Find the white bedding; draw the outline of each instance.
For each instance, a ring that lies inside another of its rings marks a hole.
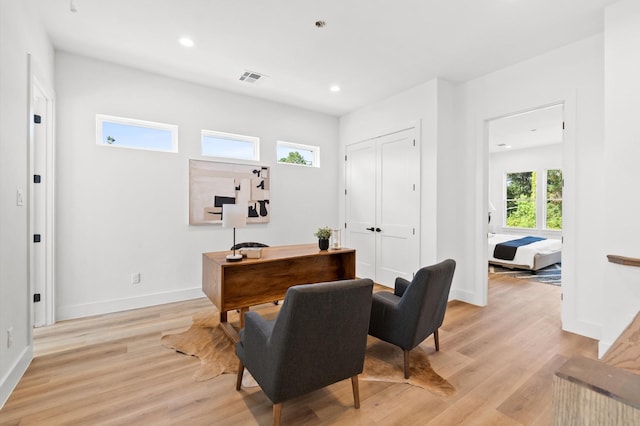
[[[542,254],[551,254],[562,250],[562,242],[558,239],[547,239],[518,247],[514,259],[510,261],[509,260],[497,259],[493,257],[494,249],[496,244],[521,238],[527,235],[497,234],[489,234],[488,241],[488,254],[489,262],[493,262],[505,264],[521,265],[525,265],[530,268],[534,268],[534,256],[539,253]]]

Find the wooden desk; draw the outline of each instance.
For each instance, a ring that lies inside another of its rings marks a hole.
[[[240,309],[241,329],[244,324],[243,314],[251,306],[283,299],[288,288],[295,285],[350,279],[355,279],[355,249],[345,249],[320,251],[317,244],[306,244],[263,248],[261,259],[244,259],[239,262],[226,262],[226,256],[230,251],[203,253],[203,275],[202,290],[220,311],[220,321],[225,331],[236,342],[238,338],[237,332],[227,321],[227,311]]]

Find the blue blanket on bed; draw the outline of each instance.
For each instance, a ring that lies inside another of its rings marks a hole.
[[[497,259],[508,260],[513,260],[516,254],[518,247],[530,244],[539,241],[545,240],[545,238],[529,236],[518,239],[509,241],[497,244],[494,249],[493,257]]]

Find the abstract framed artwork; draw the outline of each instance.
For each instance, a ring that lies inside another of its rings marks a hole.
[[[247,206],[247,223],[267,223],[270,219],[269,197],[270,187],[270,175],[268,166],[237,164],[198,160],[189,160],[189,223],[193,225],[202,224],[217,224],[222,223],[222,204],[241,204]]]

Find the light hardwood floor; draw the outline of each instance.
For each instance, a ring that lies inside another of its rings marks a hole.
[[[361,408],[357,410],[352,406],[351,382],[347,380],[283,404],[282,419],[284,424],[334,425],[456,425],[547,425],[551,423],[551,382],[553,373],[570,357],[576,354],[596,359],[598,342],[560,330],[560,287],[494,276],[490,279],[489,306],[482,308],[455,301],[450,303],[440,333],[440,352],[434,352],[432,336],[420,345],[429,353],[433,368],[458,390],[454,396],[446,398],[410,385],[360,381]],[[207,299],[203,299],[69,321],[34,330],[35,359],[0,413],[0,425],[103,425],[266,425],[271,423],[271,404],[257,386],[234,391],[234,374],[226,374],[205,382],[193,382],[191,377],[200,360],[161,347],[160,340],[162,333],[189,328],[193,313],[214,307]],[[277,308],[272,305],[263,305],[255,310],[266,312]]]

